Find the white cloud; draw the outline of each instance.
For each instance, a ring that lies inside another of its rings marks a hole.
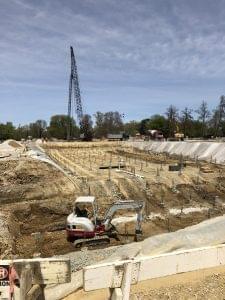
[[[40,6],[31,5],[32,1],[18,0],[13,0],[18,6],[19,13],[12,16],[11,23],[2,27],[3,38],[0,43],[1,55],[1,62],[9,68],[13,65],[19,69],[24,65],[31,70],[37,65],[39,69],[45,70],[47,66],[52,70],[52,64],[58,65],[60,69],[65,62],[65,56],[70,44],[74,44],[83,72],[98,68],[117,72],[118,69],[125,68],[132,72],[145,71],[169,72],[173,75],[179,73],[196,77],[201,76],[222,76],[225,64],[221,64],[225,54],[224,31],[219,32],[212,22],[205,24],[204,20],[193,14],[190,6],[187,14],[184,9],[188,6],[178,5],[184,1],[169,2],[177,4],[173,6],[173,15],[166,17],[158,12],[153,10],[148,1],[143,1],[141,5],[135,1],[127,1],[134,4],[127,6],[128,10],[120,11],[120,5],[108,5],[114,10],[101,12],[107,14],[100,19],[98,8],[91,13],[90,9],[94,6],[99,6],[99,10],[103,1],[84,1],[89,10],[89,14],[76,8],[75,3],[71,6],[65,6],[65,2],[58,2],[55,9],[51,1],[46,1],[48,5]],[[207,27],[209,32],[204,32]]]
[[[211,1],[207,0],[166,0],[137,1],[133,0],[78,0],[74,1],[46,0],[38,1],[28,0],[1,1],[0,8],[0,78],[1,86],[9,86],[22,89],[28,87],[45,88],[60,90],[62,94],[67,92],[69,67],[69,46],[74,45],[77,58],[79,73],[83,90],[103,90],[109,86],[116,90],[118,86],[126,86],[148,88],[149,84],[157,86],[156,81],[162,79],[164,85],[169,85],[179,79],[180,82],[204,80],[222,80],[225,72],[225,66],[223,62],[225,58],[225,8],[222,0]]]

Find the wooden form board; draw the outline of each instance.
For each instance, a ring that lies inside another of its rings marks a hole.
[[[21,299],[34,300],[43,292],[42,287],[46,285],[56,284],[67,283],[71,281],[70,259],[44,258],[35,258],[33,259],[27,259],[5,260],[0,260],[0,266],[2,266],[0,273],[0,280],[3,275],[4,269],[9,268],[10,265],[15,269],[17,274],[19,278],[20,288],[14,287],[16,295],[15,294],[15,299]],[[4,279],[0,282],[0,299],[10,299],[9,292],[10,287],[9,284],[9,279],[4,285]]]
[[[75,292],[77,290],[82,288],[83,286],[83,271],[81,268],[81,270],[74,272],[72,272],[71,277],[71,281],[72,282],[58,285],[52,285],[48,286],[44,289],[44,293],[45,299],[52,300],[59,300],[63,299],[68,295]]]
[[[24,266],[29,266],[31,269],[33,273],[33,277],[32,284],[46,284],[44,285],[53,284],[59,284],[63,283],[70,282],[71,278],[71,274],[70,261],[69,259],[65,259],[43,258],[37,258],[35,259],[24,259],[14,260],[13,263],[16,269],[19,276],[20,277],[21,270],[22,270]]]
[[[20,278],[20,299],[26,299],[27,293],[31,290],[32,286],[32,276],[33,278],[32,270],[28,267],[22,270]]]
[[[131,284],[134,284],[140,281],[186,272],[214,267],[222,265],[225,265],[225,245],[220,245],[218,246],[206,247],[164,254],[153,256],[138,257],[131,260],[119,261],[94,265],[84,268],[84,290],[88,291],[105,288],[114,288],[121,287],[124,269],[124,264],[131,262],[132,264],[131,279]]]
[[[3,274],[4,269],[10,268],[8,266],[13,266],[19,278],[19,282],[21,283],[20,294],[20,298],[23,299],[27,293],[31,290],[33,286],[67,283],[71,281],[70,259],[38,258],[34,259],[28,259],[6,260],[0,260],[0,266],[2,266],[0,273]],[[9,299],[9,281],[0,280],[0,295],[0,299]],[[37,286],[35,292],[37,295]],[[0,279],[2,275],[0,274]]]

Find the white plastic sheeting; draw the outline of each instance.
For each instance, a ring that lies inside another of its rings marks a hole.
[[[30,143],[29,145],[31,149],[26,154],[26,155],[31,157],[31,158],[39,160],[43,162],[45,162],[52,165],[53,166],[57,169],[64,173],[67,177],[68,174],[64,171],[66,170],[63,169],[47,155],[43,148],[38,145],[35,143]]]
[[[151,151],[157,153],[162,153],[164,152],[170,154],[182,155],[187,156],[191,158],[199,157],[197,159],[210,161],[211,160],[214,162],[224,164],[225,162],[225,143],[221,142],[214,142],[194,141],[190,141],[176,142],[170,141],[166,142],[154,141],[146,141],[148,142],[140,141],[135,141],[131,142],[125,142],[125,145],[134,147],[142,150]]]
[[[169,213],[172,215],[178,215],[182,213],[186,215],[187,214],[191,213],[196,212],[208,211],[210,209],[207,207],[189,207],[187,208],[179,209],[175,208],[169,209]]]
[[[125,224],[125,223],[134,222],[137,220],[137,214],[133,214],[129,216],[122,216],[114,218],[111,222],[114,226],[116,226],[122,223]]]
[[[133,257],[140,256],[156,255],[175,251],[216,245],[225,243],[225,215],[207,220],[196,225],[188,227],[174,232],[161,234],[148,238],[141,242],[125,245],[118,248],[106,261],[112,261],[125,259],[129,259]],[[160,153],[166,152],[167,153],[188,156],[193,158],[197,157],[204,160],[211,160],[218,163],[224,163],[225,159],[225,143],[207,142],[185,141],[187,142],[156,142],[152,141],[148,142],[138,141],[133,142],[125,142],[126,145],[153,152]],[[193,211],[207,210],[207,208],[195,208]],[[178,212],[171,209],[170,213],[175,214]],[[184,212],[187,213],[192,212],[190,211],[192,210]]]
[[[178,250],[190,249],[208,246],[212,246],[225,243],[225,215],[207,220],[200,223],[196,225],[187,227],[184,229],[179,230],[175,232],[161,234],[148,238],[141,242],[137,243],[133,243],[121,246],[105,261],[112,261],[116,260],[129,259],[138,256],[158,255],[159,254],[171,252]]]

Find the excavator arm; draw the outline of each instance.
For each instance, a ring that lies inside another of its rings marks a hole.
[[[138,234],[142,232],[141,228],[142,218],[142,212],[144,207],[144,203],[143,201],[125,200],[124,201],[120,200],[120,201],[115,202],[106,212],[104,219],[104,224],[107,231],[111,226],[111,222],[115,213],[120,210],[133,210],[137,213],[136,232]]]

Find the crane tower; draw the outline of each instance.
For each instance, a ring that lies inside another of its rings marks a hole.
[[[73,114],[73,112],[74,108],[77,116],[78,125],[79,124],[80,124],[82,120],[83,116],[83,112],[81,98],[80,92],[78,75],[76,61],[73,49],[73,47],[70,47],[71,59],[71,72],[69,82],[69,89],[68,110],[68,117],[72,118]],[[70,121],[68,124],[67,135],[67,136],[68,141],[71,137],[71,133],[72,125]]]

